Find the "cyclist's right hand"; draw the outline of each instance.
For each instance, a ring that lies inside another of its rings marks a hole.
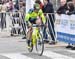
[[[28,21],[26,22],[28,27],[32,27],[32,24]]]

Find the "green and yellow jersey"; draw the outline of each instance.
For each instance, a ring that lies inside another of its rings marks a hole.
[[[32,19],[37,18],[37,16],[40,16],[42,19],[42,21],[45,25],[46,20],[44,15],[41,9],[37,12],[39,13],[37,13],[34,11],[30,13],[27,13],[25,16],[25,20],[28,21],[29,21],[29,18],[34,18]]]

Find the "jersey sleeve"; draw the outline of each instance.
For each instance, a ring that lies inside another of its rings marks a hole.
[[[30,16],[31,15],[27,14],[25,16],[25,21],[29,21]]]
[[[45,24],[46,23],[46,19],[44,15],[44,14],[40,8],[39,14],[42,19],[43,23]]]

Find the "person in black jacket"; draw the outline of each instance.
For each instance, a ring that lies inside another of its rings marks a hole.
[[[75,8],[74,4],[75,4],[73,1],[75,1],[75,0],[71,1],[67,3],[68,9],[69,11],[66,13],[69,15],[75,14]],[[71,45],[67,47],[70,48],[73,50],[75,50],[75,44],[68,44]]]
[[[71,14],[69,15],[74,14],[75,14],[75,2],[71,1],[69,3],[68,1],[68,5],[67,3],[69,11],[68,14]]]
[[[61,6],[58,8],[57,13],[60,14],[66,14],[67,9],[68,11],[67,5],[67,1],[65,0],[60,0],[60,2]]]
[[[55,34],[54,25],[55,19],[54,18],[54,14],[48,14],[49,18],[48,21],[48,25],[50,36],[51,34],[52,42],[49,44],[55,44]],[[43,11],[45,13],[54,13],[54,11],[52,3],[51,4],[50,0],[44,0],[44,4]],[[45,33],[44,32],[44,34],[45,34]]]
[[[71,0],[73,1],[68,2],[67,7],[68,5],[69,12],[66,14],[70,15],[75,14],[75,0]],[[73,50],[75,50],[75,44],[69,44],[72,46],[70,48]]]
[[[57,11],[58,14],[69,14],[67,15],[75,14],[74,7],[74,6],[71,0],[69,0],[67,3],[66,0],[62,0],[60,1],[61,5]]]
[[[74,6],[72,1],[71,1],[67,3],[68,10],[67,14],[70,15],[75,14],[75,11]]]

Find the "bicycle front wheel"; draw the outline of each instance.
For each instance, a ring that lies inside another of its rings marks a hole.
[[[43,37],[42,33],[39,33],[38,38],[36,41],[36,49],[37,53],[41,56],[43,54],[44,48],[44,44]]]

